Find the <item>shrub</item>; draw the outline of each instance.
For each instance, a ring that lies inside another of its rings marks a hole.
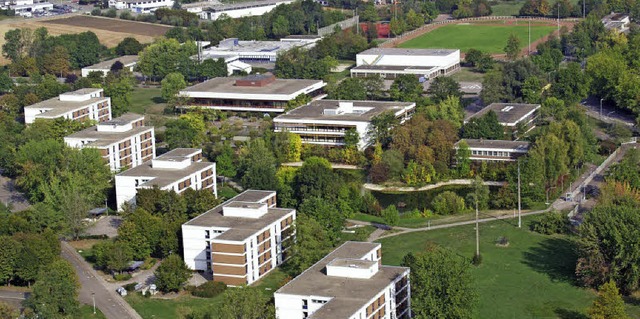
[[[147,270],[153,267],[156,263],[156,259],[152,257],[147,257],[146,259],[145,257],[144,263],[141,267],[141,269],[146,270]]]
[[[542,215],[539,221],[533,223],[531,227],[532,230],[539,233],[548,235],[553,234],[559,234],[568,233],[570,224],[568,219],[563,214],[555,212],[547,212]]]
[[[122,11],[120,14],[119,18],[121,19],[128,20],[132,20],[133,18],[133,17],[130,11],[126,10],[128,11]]]
[[[399,213],[395,205],[391,205],[381,211],[381,216],[387,224],[391,225],[395,225],[398,223],[399,219]]]
[[[132,278],[131,274],[127,273],[118,273],[120,274],[116,274],[113,276],[116,281],[124,281],[128,280]]]
[[[451,191],[444,191],[435,197],[432,202],[432,207],[434,211],[438,214],[443,215],[448,215],[457,214],[463,212],[465,208],[465,202],[463,198],[455,193]]]
[[[91,11],[91,15],[94,16],[101,16],[101,12],[102,13],[100,9],[99,8],[95,8]]]
[[[108,10],[104,15],[105,17],[114,18],[117,16],[117,13],[116,9],[112,8]]]
[[[192,295],[197,297],[206,298],[211,298],[215,297],[225,291],[227,287],[224,283],[215,281],[209,281],[199,286],[191,288],[189,289]]]
[[[127,284],[122,287],[128,292],[136,291],[135,290],[135,288],[138,283],[134,282]]]

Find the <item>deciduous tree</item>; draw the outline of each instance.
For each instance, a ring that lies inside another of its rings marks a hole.
[[[625,310],[625,304],[614,281],[609,281],[601,286],[599,289],[598,296],[594,301],[592,305],[587,311],[590,319],[625,319],[629,318]]]
[[[517,59],[521,49],[521,45],[520,40],[515,34],[511,34],[508,39],[507,43],[504,49],[504,53],[505,52],[508,59],[513,61]]]
[[[32,293],[26,303],[34,312],[43,318],[74,318],[78,316],[79,310],[79,304],[77,300],[78,290],[80,286],[78,279],[72,266],[66,261],[60,258],[56,258],[51,264],[41,270],[36,283],[34,284]]]
[[[176,292],[180,290],[191,276],[191,272],[181,257],[177,254],[172,254],[166,258],[153,274],[156,276],[156,284],[159,290],[166,292],[174,291]]]

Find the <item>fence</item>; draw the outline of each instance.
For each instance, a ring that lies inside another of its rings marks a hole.
[[[350,27],[354,26],[359,23],[359,16],[357,15],[353,17],[318,29],[318,35],[323,37],[334,32],[336,27],[337,26],[341,28],[343,30]]]
[[[505,16],[485,16],[483,17],[475,17],[452,20],[447,20],[430,23],[416,29],[404,33],[394,38],[389,39],[381,43],[378,47],[393,47],[401,42],[404,42],[404,38],[405,38],[416,33],[423,33],[442,25],[449,24],[453,24],[476,21],[506,20],[529,21],[556,21],[558,19],[542,17],[527,17]],[[577,18],[567,18],[559,20],[562,22],[577,22],[581,20]]]

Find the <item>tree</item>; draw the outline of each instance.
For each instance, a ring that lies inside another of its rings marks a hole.
[[[482,82],[482,91],[480,92],[480,96],[484,104],[489,104],[504,101],[507,96],[504,84],[504,77],[501,70],[491,70],[493,71],[487,72]]]
[[[196,70],[190,57],[197,53],[197,48],[193,42],[188,42],[182,45],[176,39],[160,39],[142,50],[139,55],[138,68],[143,75],[158,78],[163,78],[168,74],[174,72],[179,72],[186,76],[190,75],[191,72],[195,72]]]
[[[557,73],[556,80],[552,85],[552,94],[559,99],[564,101],[569,104],[577,103],[588,96],[590,84],[590,78],[582,70],[578,62],[570,62],[567,66],[568,67],[560,69]]]
[[[478,210],[485,210],[489,208],[489,201],[490,191],[488,186],[484,184],[484,182],[480,176],[476,175],[470,186],[472,190],[467,196],[467,207],[473,207],[477,204]]]
[[[460,213],[464,211],[465,207],[465,203],[464,199],[455,193],[450,191],[444,191],[436,196],[433,200],[431,204],[432,208],[437,214],[446,215],[451,215]]]
[[[461,127],[463,123],[465,112],[463,107],[460,103],[460,98],[453,96],[449,96],[444,99],[440,101],[437,105],[427,106],[425,109],[425,113],[428,119],[433,120],[447,120],[457,129]]]
[[[506,52],[507,59],[512,60],[512,61],[517,59],[521,49],[521,45],[520,40],[517,36],[517,35],[512,33],[509,37],[506,45],[504,49],[505,54]]]
[[[275,19],[272,26],[272,32],[276,38],[281,38],[289,35],[289,22],[285,16],[279,15],[278,15]]]
[[[551,8],[547,0],[527,0],[523,5],[520,10],[519,15],[522,16],[545,16],[549,15]]]
[[[68,72],[70,67],[69,58],[70,58],[69,54],[65,48],[61,46],[57,46],[53,48],[52,53],[48,53],[43,56],[44,68],[46,73],[53,74],[60,77],[64,76]]]
[[[403,258],[402,265],[411,269],[411,302],[413,317],[418,318],[472,318],[477,295],[473,287],[473,282],[470,271],[470,265],[469,261],[448,250],[435,246],[428,246],[425,251],[417,254],[410,253]]]
[[[369,130],[367,133],[368,137],[367,139],[370,144],[380,143],[383,145],[387,145],[391,141],[391,137],[390,130],[399,123],[399,120],[396,118],[394,112],[388,111],[375,116],[372,118]]]
[[[335,197],[340,181],[334,173],[327,159],[313,156],[305,160],[302,166],[296,174],[295,187],[297,190],[297,197],[300,202],[306,198],[315,197],[331,199]]]
[[[418,101],[421,97],[424,89],[422,85],[416,76],[408,74],[404,74],[398,76],[393,82],[390,88],[389,93],[392,100],[399,101],[414,102]]]
[[[399,219],[399,212],[395,206],[396,205],[391,205],[386,208],[382,210],[380,214],[384,221],[389,225],[395,225],[398,223]]]
[[[452,78],[443,76],[441,76],[436,78],[432,81],[428,91],[432,96],[435,103],[438,103],[450,97],[460,99],[462,96],[459,83]]]
[[[610,100],[614,100],[616,92],[617,92],[616,87],[625,71],[627,68],[625,61],[620,52],[609,49],[605,49],[591,56],[587,60],[587,64],[585,70],[586,73],[591,80],[591,92],[600,97]]]
[[[598,292],[598,296],[594,301],[592,305],[587,311],[590,319],[625,319],[629,318],[625,310],[625,304],[614,281],[609,281],[601,286]]]
[[[187,87],[187,84],[182,74],[177,72],[173,72],[166,75],[161,82],[161,96],[165,101],[169,101],[173,99],[179,92],[181,90]]]
[[[73,267],[66,261],[57,257],[51,264],[41,270],[37,280],[33,287],[32,293],[26,303],[39,317],[46,318],[76,318],[79,312],[79,304],[77,300],[78,292],[80,285]]]
[[[338,84],[335,88],[331,93],[331,99],[348,100],[367,100],[367,92],[363,82],[360,78],[346,78]]]
[[[495,112],[491,111],[480,117],[475,117],[471,119],[463,126],[461,134],[463,138],[474,139],[482,139],[497,140],[504,139],[504,127],[501,125]]]
[[[131,105],[131,96],[134,88],[135,80],[132,73],[128,70],[123,69],[117,72],[110,71],[104,79],[104,86],[105,95],[111,97],[112,107],[112,112],[114,117],[117,117],[127,112]]]
[[[153,274],[156,276],[156,284],[159,290],[164,292],[179,291],[191,276],[191,272],[181,257],[177,254],[172,254],[166,258]]]
[[[8,304],[3,302],[0,302],[0,319],[14,319],[19,317],[19,312]]]
[[[458,148],[456,152],[456,168],[457,166],[459,176],[464,178],[469,176],[471,172],[471,161],[470,159],[471,155],[471,151],[469,146],[466,141],[462,140],[458,144]]]
[[[116,46],[115,51],[118,56],[131,55],[137,55],[143,49],[143,45],[136,39],[132,37],[126,37]]]
[[[483,54],[483,52],[477,49],[471,48],[466,52],[465,57],[465,63],[468,64],[473,67],[476,67],[479,61]]]
[[[299,207],[299,211],[301,215],[305,215],[315,220],[328,230],[328,235],[332,244],[340,237],[340,232],[344,226],[345,216],[344,212],[338,210],[335,201],[330,201],[324,198],[318,197],[306,197],[301,203]]]
[[[400,35],[406,30],[407,26],[405,20],[401,18],[394,18],[396,17],[392,18],[389,24],[389,28],[392,34],[396,37]]]
[[[324,257],[332,249],[332,238],[323,225],[310,216],[302,214],[297,216],[295,223],[296,238],[291,248],[291,257],[286,265],[287,273],[293,277],[298,275]]]
[[[268,305],[269,298],[257,288],[249,286],[243,286],[238,288],[225,290],[222,298],[223,302],[219,310],[219,317],[222,318],[249,319],[275,319],[275,310],[272,305]]]
[[[20,251],[20,244],[8,236],[0,236],[0,239],[3,244],[4,245],[0,245],[0,282],[10,284],[10,283],[14,276],[18,255]]]
[[[133,253],[128,244],[124,241],[108,241],[94,245],[94,253],[96,260],[96,265],[99,267],[109,271],[120,273],[128,268],[130,263],[133,259]]]
[[[206,79],[218,77],[224,77],[228,75],[227,66],[223,58],[217,59],[206,59],[200,63],[198,68],[199,72],[199,76]]]
[[[237,168],[235,164],[235,156],[234,152],[229,143],[224,143],[222,150],[215,158],[217,174],[221,176],[233,178],[237,173]]]
[[[413,9],[410,9],[406,15],[406,23],[409,29],[414,30],[412,29],[416,29],[421,26],[424,25],[424,18],[421,14],[417,14]]]
[[[204,127],[204,122],[200,123],[200,121],[191,121],[183,115],[179,119],[168,121],[166,125],[166,141],[170,149],[195,147],[202,142],[204,131],[202,130]]]
[[[275,172],[276,174],[276,163],[272,152],[267,147],[262,139],[255,139],[250,142],[248,147],[243,150],[241,157],[243,160],[242,170],[244,174],[241,179],[243,186],[247,188],[269,190],[275,189],[276,185]]]

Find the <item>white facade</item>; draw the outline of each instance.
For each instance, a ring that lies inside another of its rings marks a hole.
[[[198,14],[201,19],[208,20],[216,20],[224,15],[230,18],[238,18],[252,16],[260,16],[273,10],[277,6],[281,4],[288,4],[294,2],[291,0],[264,0],[262,1],[255,1],[235,4],[221,5],[210,5],[205,2],[200,5],[193,5],[186,7],[187,11]]]
[[[32,124],[36,118],[49,119],[62,118],[81,121],[88,120],[92,120],[100,122],[111,120],[111,101],[109,97],[104,97],[104,89],[91,89],[87,88],[61,94],[58,98],[54,98],[24,107],[25,119],[25,124]]]
[[[119,0],[109,0],[109,6],[118,9],[118,10],[127,9],[137,13],[147,13],[152,12],[160,8],[171,8],[175,2],[172,0],[127,0],[123,1]]]
[[[302,319],[310,317],[321,319],[345,318],[354,319],[372,318],[385,319],[410,319],[410,292],[409,269],[405,267],[393,267],[380,265],[380,244],[374,243],[367,243],[347,242],[278,290],[274,295],[276,314],[277,319]],[[362,251],[360,246],[369,245],[369,251]]]
[[[204,51],[203,54],[218,55],[237,55],[241,61],[248,62],[275,62],[279,53],[285,52],[295,47],[303,47],[310,48],[314,46],[316,42],[302,41],[290,41],[286,40],[276,41],[258,41],[254,40],[250,41],[242,41],[236,38],[221,40],[218,46],[211,47]]]
[[[77,148],[94,148],[98,149],[112,171],[116,172],[124,168],[130,168],[135,167],[151,159],[155,158],[155,138],[154,127],[144,127],[144,116],[128,113],[121,117],[111,121],[103,122],[98,125],[70,135],[64,138],[65,143],[70,147]]]
[[[14,10],[16,15],[27,17],[31,17],[33,13],[37,12],[41,12],[48,11],[53,9],[53,4],[48,2],[35,3],[31,0],[25,1],[21,0],[17,0],[16,3],[9,6],[10,9]]]
[[[276,208],[275,192],[248,190],[222,204],[182,225],[182,244],[184,251],[184,260],[188,267],[193,270],[212,272],[214,280],[223,282],[229,285],[236,285],[251,284],[265,275],[284,261],[287,249],[282,242],[294,234],[292,226],[296,216],[295,210]]]
[[[387,78],[393,78],[400,74],[414,74],[426,78],[432,78],[441,75],[445,75],[458,69],[460,65],[460,50],[438,49],[412,49],[390,48],[374,48],[362,52],[356,55],[356,66],[351,71],[351,77],[377,74]]]
[[[217,197],[216,174],[216,167],[215,163],[207,162],[202,161],[201,149],[177,149],[169,152],[149,161],[118,174],[115,177],[116,200],[118,209],[121,209],[125,203],[135,204],[135,198],[138,189],[145,188],[152,188],[156,185],[160,190],[173,191],[179,194],[189,188],[196,190],[205,189],[211,189]]]
[[[86,77],[92,72],[103,72],[103,77],[107,75],[110,70],[112,65],[117,61],[121,62],[124,68],[132,72],[133,72],[138,60],[138,56],[124,56],[120,57],[101,62],[97,64],[83,68],[81,70],[81,76]]]

